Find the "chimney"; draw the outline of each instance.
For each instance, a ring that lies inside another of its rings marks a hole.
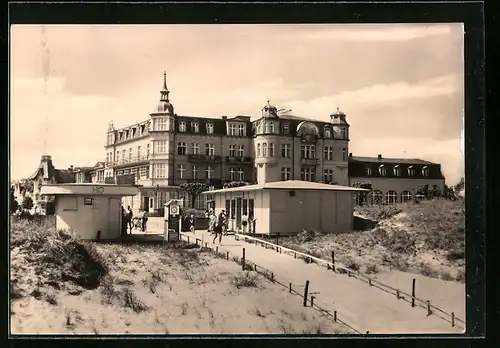
[[[378,159],[381,160],[382,159],[382,155],[380,154],[378,154]]]
[[[222,116],[222,120],[227,120],[227,116]]]
[[[72,172],[74,170],[74,166],[72,165],[70,165],[68,169],[68,170]]]
[[[353,154],[351,153],[349,153],[349,157],[352,158],[353,156]]]

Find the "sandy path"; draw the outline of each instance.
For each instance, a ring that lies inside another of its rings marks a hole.
[[[316,304],[325,305],[328,309],[337,310],[340,318],[361,332],[380,333],[458,333],[463,330],[456,328],[452,328],[450,324],[435,316],[427,316],[426,310],[422,308],[413,308],[406,303],[397,300],[394,296],[349,277],[331,272],[326,269],[313,264],[307,264],[301,260],[296,260],[286,255],[278,254],[274,251],[240,241],[236,241],[232,235],[223,238],[222,248],[228,250],[232,255],[242,256],[242,247],[245,247],[247,260],[252,261],[276,274],[277,278],[287,283],[291,282],[298,291],[303,291],[303,285],[306,280],[310,281],[310,292],[316,292]],[[206,231],[196,231],[196,237],[202,238],[212,246],[210,237]],[[192,232],[184,235],[193,236]]]

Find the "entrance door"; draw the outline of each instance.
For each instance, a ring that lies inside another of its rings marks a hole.
[[[145,196],[142,197],[141,208],[143,210],[148,210],[149,212],[149,197]]]
[[[121,236],[121,226],[122,222],[121,213],[121,200],[118,198],[108,198],[108,227],[107,238],[113,238]]]
[[[236,225],[238,230],[239,230],[241,226],[242,210],[242,198],[237,198],[236,201]]]

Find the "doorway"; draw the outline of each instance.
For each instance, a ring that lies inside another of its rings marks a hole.
[[[122,222],[121,207],[122,207],[121,203],[121,199],[117,198],[108,198],[108,213],[109,211],[108,220],[108,228],[107,235],[110,239],[121,235],[121,226]]]
[[[139,207],[143,210],[149,210],[149,197],[145,196],[143,196],[142,198],[141,207]]]

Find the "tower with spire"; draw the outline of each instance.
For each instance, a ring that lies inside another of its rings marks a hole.
[[[170,103],[169,96],[170,92],[167,87],[166,76],[166,71],[164,71],[164,74],[163,85],[160,91],[160,100],[154,113],[155,114],[165,114],[173,116],[174,114],[174,108],[172,104]]]

